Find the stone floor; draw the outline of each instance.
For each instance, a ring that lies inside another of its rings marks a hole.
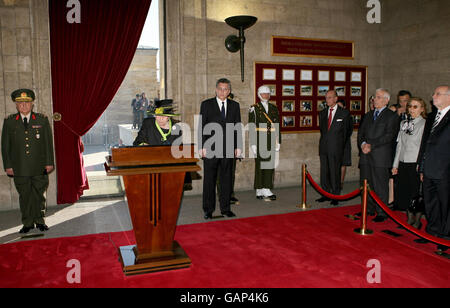
[[[90,234],[131,230],[132,226],[125,198],[108,198],[106,199],[92,199],[82,200],[76,204],[48,208],[46,218],[46,223],[51,229],[43,234],[35,229],[31,231],[25,239],[17,232],[21,229],[20,210],[0,212],[0,244],[37,239],[76,236]],[[301,203],[301,191],[299,187],[283,188],[272,190],[278,196],[277,201],[267,202],[255,199],[255,191],[237,191],[236,196],[240,201],[239,205],[232,205],[232,211],[238,216],[234,218],[221,218],[205,221],[203,217],[202,204],[202,195],[187,196],[183,198],[177,225],[211,222],[215,221],[267,215],[289,213],[301,211],[297,206]],[[307,203],[311,206],[311,210],[315,209],[332,207],[329,202],[319,203],[315,201],[320,196],[308,184]],[[355,190],[359,184],[355,182],[345,183],[343,194]],[[345,202],[340,202],[339,206],[360,204],[360,199],[356,198]],[[215,215],[220,215],[219,207],[217,202]]]

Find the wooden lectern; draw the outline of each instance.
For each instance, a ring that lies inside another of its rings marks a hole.
[[[108,176],[123,176],[128,204],[136,240],[136,246],[124,246],[119,248],[119,254],[124,273],[130,275],[189,267],[191,263],[190,259],[178,243],[174,239],[186,172],[192,172],[199,171],[198,159],[193,157],[194,145],[185,145],[174,148],[182,152],[186,150],[191,158],[174,158],[172,154],[172,146],[153,146],[113,148],[110,156],[106,157],[105,168]]]

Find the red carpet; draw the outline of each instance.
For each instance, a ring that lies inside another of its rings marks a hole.
[[[175,237],[192,260],[192,266],[186,269],[127,277],[121,271],[116,246],[133,245],[134,239],[132,231],[67,238],[35,240],[0,246],[0,287],[107,287],[198,288],[211,287],[215,288],[346,287],[450,287],[450,260],[433,254],[437,246],[431,244],[421,245],[411,241],[417,237],[396,228],[396,224],[388,221],[380,224],[369,223],[369,228],[375,231],[375,235],[364,237],[353,232],[354,228],[359,227],[359,222],[347,219],[343,215],[356,213],[360,207],[343,207],[288,214],[179,226]],[[65,266],[70,259],[79,259],[81,266],[81,284],[72,285],[67,282],[66,276],[70,269]],[[370,259],[377,259],[381,264],[381,284],[369,284],[366,277],[371,268],[366,267]],[[379,231],[388,229],[403,235],[397,239]]]

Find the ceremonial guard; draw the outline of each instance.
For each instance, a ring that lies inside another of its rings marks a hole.
[[[256,198],[261,200],[270,201],[276,200],[276,196],[270,191],[273,189],[275,165],[276,160],[274,155],[280,150],[281,138],[281,133],[279,125],[279,115],[278,108],[274,105],[269,103],[270,95],[270,89],[266,86],[261,86],[258,90],[258,95],[260,102],[253,105],[249,111],[249,124],[253,122],[254,126],[250,125],[250,144],[252,152],[256,156],[255,161],[255,166],[254,189],[256,189]]]
[[[13,102],[15,102],[18,113],[11,115],[5,119],[2,131],[2,155],[4,168],[8,176],[14,178],[14,183],[19,195],[20,208],[22,216],[23,228],[18,232],[23,233],[27,233],[36,226],[40,231],[44,231],[49,230],[44,221],[45,205],[46,200],[44,195],[49,183],[48,175],[54,168],[53,139],[51,130],[48,118],[44,115],[32,111],[36,94],[32,90],[24,89],[20,89],[13,92],[11,95]]]

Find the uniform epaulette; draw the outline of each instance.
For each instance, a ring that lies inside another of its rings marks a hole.
[[[48,117],[44,114],[38,113],[33,113],[38,117],[42,118],[46,118]]]
[[[18,114],[17,112],[16,114],[12,114],[7,117],[6,119],[11,119],[15,118]]]

